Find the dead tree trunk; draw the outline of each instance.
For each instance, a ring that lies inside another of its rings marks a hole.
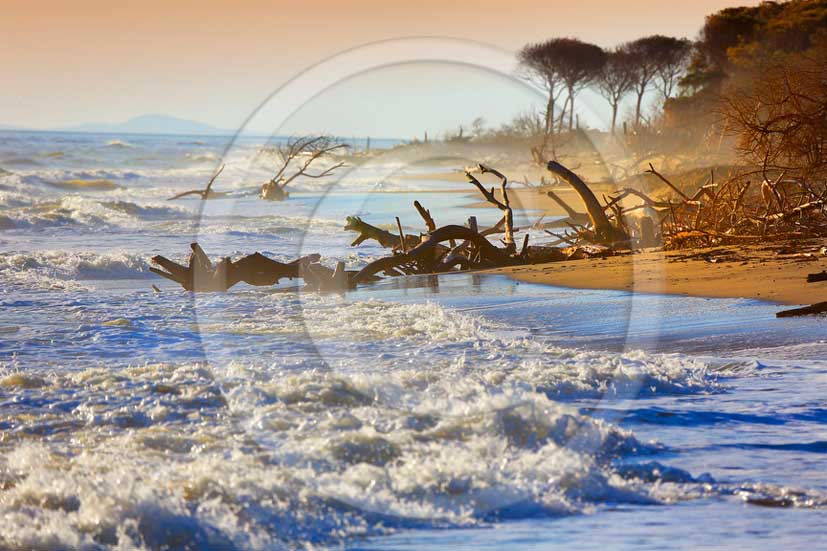
[[[515,263],[507,251],[498,248],[491,244],[486,238],[464,226],[448,225],[431,232],[427,239],[406,253],[382,258],[370,263],[352,277],[351,282],[355,284],[366,281],[379,273],[395,269],[399,267],[425,259],[443,242],[453,240],[459,240],[468,241],[476,247],[482,260],[487,260],[496,265],[507,265]]]
[[[226,193],[214,192],[210,189],[218,176],[223,172],[225,165],[222,165],[212,176],[205,189],[201,190],[192,190],[180,193],[166,200],[176,200],[191,195],[196,195],[200,196],[202,200],[212,199],[226,195]]]
[[[188,266],[181,265],[162,256],[154,256],[151,261],[163,268],[149,267],[152,272],[179,284],[187,291],[225,291],[242,281],[255,286],[267,286],[275,284],[281,279],[286,278],[291,279],[300,277],[301,272],[308,266],[317,264],[320,258],[318,254],[306,256],[289,263],[282,263],[268,258],[258,253],[244,257],[234,262],[225,257],[214,266],[197,242],[193,244]]]
[[[383,247],[392,249],[396,249],[400,247],[400,236],[394,234],[365,222],[361,218],[354,216],[347,216],[346,221],[345,230],[360,233],[351,244],[351,246],[357,246],[369,239],[374,239]],[[416,236],[408,234],[404,236],[406,248],[414,248],[421,240]]]
[[[567,214],[567,219],[555,223],[554,225],[558,227],[565,224],[566,221],[578,225],[584,225],[590,222],[589,216],[585,213],[580,213],[576,211],[569,205],[558,195],[554,192],[550,190],[546,191],[546,195],[557,203]]]
[[[479,163],[478,168],[482,174],[490,173],[493,174],[501,179],[501,187],[502,201],[498,200],[494,194],[493,186],[490,191],[485,189],[476,177],[474,177],[470,170],[466,170],[465,173],[470,182],[477,187],[487,201],[495,206],[503,212],[504,222],[504,233],[503,241],[509,254],[513,254],[516,249],[514,237],[513,212],[510,206],[507,190],[508,179],[501,172],[483,165]]]
[[[595,236],[597,240],[606,243],[623,240],[629,238],[623,232],[616,230],[611,224],[603,208],[593,193],[580,177],[561,164],[555,161],[549,161],[547,165],[547,169],[567,181],[577,193],[583,202],[590,220]]]
[[[430,211],[425,209],[418,201],[414,201],[414,206],[418,212],[425,222],[427,229],[429,233],[435,231],[436,227],[435,222],[430,213]]]
[[[805,307],[782,311],[775,314],[777,318],[795,317],[822,314],[827,313],[827,302],[821,302]]]
[[[261,187],[260,198],[267,200],[280,201],[288,198],[289,194],[286,190],[287,186],[298,177],[313,179],[325,178],[344,165],[344,162],[337,162],[326,169],[315,172],[310,171],[311,166],[319,160],[329,156],[337,150],[350,147],[328,136],[304,136],[296,138],[290,138],[287,142],[277,146],[275,152],[280,159],[281,165],[272,178]],[[293,166],[292,174],[288,174],[288,170]]]

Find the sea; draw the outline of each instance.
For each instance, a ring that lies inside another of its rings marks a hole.
[[[285,202],[261,201],[257,190],[274,172],[273,148],[285,138],[126,135],[0,131],[0,549],[157,550],[386,549],[619,549],[826,549],[827,539],[827,334],[824,318],[775,319],[780,306],[756,300],[695,298],[540,286],[482,272],[386,279],[346,293],[315,293],[288,279],[273,287],[237,286],[225,293],[191,293],[149,271],[154,254],[186,263],[190,243],[198,242],[213,259],[259,252],[282,262],[316,252],[329,267],[342,260],[352,270],[388,253],[373,242],[351,247],[355,235],[342,229],[350,214],[394,232],[397,217],[411,234],[425,230],[412,202],[419,199],[439,224],[464,224],[472,214],[482,227],[498,221],[499,211],[471,207],[479,201],[472,186],[431,176],[434,172],[460,169],[475,159],[430,158],[395,140],[352,141],[355,160],[328,179],[296,179]],[[166,200],[179,192],[202,188],[223,164],[213,188],[222,198]],[[520,211],[516,224],[541,241],[543,212]]]

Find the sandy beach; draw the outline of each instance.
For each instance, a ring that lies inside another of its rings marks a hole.
[[[649,250],[639,253],[600,259],[589,259],[496,269],[491,272],[505,274],[522,281],[574,288],[620,290],[649,293],[721,298],[751,298],[791,305],[808,304],[827,300],[827,286],[821,289],[815,284],[806,284],[807,275],[827,269],[827,257],[821,251],[827,242],[812,240],[804,242],[785,242],[739,247],[734,246],[678,251]],[[545,217],[565,216],[566,212],[544,192],[551,188],[556,195],[579,212],[583,210],[582,201],[570,187],[529,188],[512,183],[508,190],[512,208],[525,211],[542,211]],[[434,179],[458,184],[467,180],[460,171],[410,175],[404,179]],[[467,209],[494,208],[489,202],[476,200],[479,195],[469,189]],[[612,192],[612,186],[592,186],[596,194]],[[499,189],[495,189],[495,196],[500,197]]]
[[[724,298],[752,298],[786,304],[809,304],[827,300],[827,285],[821,283],[807,284],[807,275],[827,269],[827,257],[820,251],[827,243],[816,241],[802,243],[782,243],[758,246],[709,248],[689,251],[651,251],[602,259],[590,259],[497,269],[493,272],[503,273],[522,281],[575,288],[624,290],[637,292]]]

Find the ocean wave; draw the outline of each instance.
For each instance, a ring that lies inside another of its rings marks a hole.
[[[739,485],[729,485],[728,490],[734,495],[748,504],[762,507],[777,508],[816,508],[821,509],[827,507],[827,493],[807,489],[764,483],[748,483]]]
[[[308,232],[330,236],[342,233],[343,222],[319,217],[312,217],[297,215],[270,214],[262,216],[205,216],[199,220],[199,233],[208,234],[249,235],[253,236],[268,235],[292,235],[299,236]]]
[[[5,188],[10,190],[8,191],[3,190],[0,186],[0,207],[9,208],[16,208],[32,205],[32,195],[19,192],[14,189],[16,188]]]
[[[406,528],[483,525],[503,519],[576,514],[606,503],[658,503],[650,494],[659,481],[653,470],[647,480],[623,476],[611,466],[614,458],[646,453],[648,447],[631,434],[529,390],[498,392],[477,381],[430,374],[430,380],[412,381],[394,376],[347,376],[319,373],[290,374],[258,373],[236,364],[223,373],[200,366],[151,365],[120,371],[104,369],[44,376],[31,386],[12,376],[0,380],[0,388],[14,388],[22,400],[37,391],[40,404],[54,403],[59,395],[72,394],[74,403],[70,408],[27,407],[6,416],[8,438],[16,445],[1,457],[4,489],[0,496],[0,512],[5,520],[1,543],[21,547],[90,545],[150,549],[166,547],[264,549],[332,545]],[[62,454],[64,440],[83,442],[83,454]],[[33,443],[26,434],[39,434],[40,442]],[[104,391],[108,399],[103,404],[97,399]]]
[[[133,180],[143,177],[139,171],[131,170],[96,169],[76,170],[49,169],[51,170],[43,170],[32,173],[21,173],[21,180],[24,184],[33,185],[38,185],[59,186],[67,182],[102,181],[126,181]]]
[[[10,450],[0,456],[0,513],[5,521],[0,545],[155,549],[165,547],[261,549],[346,545],[359,539],[403,529],[484,526],[503,520],[581,514],[617,504],[664,504],[710,496],[743,496],[750,486],[730,486],[650,459],[665,449],[566,402],[567,398],[629,397],[631,391],[645,395],[717,392],[721,387],[704,363],[676,355],[593,353],[559,348],[547,341],[522,338],[510,328],[435,304],[400,304],[333,296],[248,293],[199,295],[195,303],[199,345],[207,351],[256,346],[245,339],[262,334],[275,349],[260,346],[255,357],[239,361],[210,354],[210,365],[169,363],[95,369],[12,372],[0,378],[0,390],[13,389],[18,399],[2,420]],[[138,339],[157,332],[143,316],[127,320],[120,311],[107,321],[89,319],[80,335],[86,339]],[[191,316],[164,320],[167,335],[193,330]],[[783,495],[755,487],[750,495]],[[66,448],[79,445],[80,454],[66,453]],[[41,259],[60,266],[65,260]]]
[[[211,152],[202,152],[200,153],[186,153],[185,158],[190,161],[199,163],[214,162],[219,158],[215,153]]]
[[[128,228],[135,228],[144,223],[155,223],[170,219],[178,220],[192,218],[193,212],[183,207],[164,205],[160,203],[152,203],[140,204],[124,200],[102,201],[78,195],[65,195],[56,200],[41,199],[35,203],[19,194],[0,192],[0,205],[10,207],[0,217],[0,229],[39,230],[61,227],[80,229],[99,230],[113,227]]]
[[[0,274],[4,284],[19,285],[43,289],[81,289],[86,288],[77,282],[88,280],[132,279],[152,277],[147,259],[138,255],[122,253],[99,254],[86,252],[42,251],[35,253],[0,253]]]
[[[24,168],[37,167],[41,166],[41,162],[33,158],[27,157],[11,157],[0,160],[5,166],[11,166],[16,168],[20,167]]]
[[[93,228],[104,229],[109,225],[98,204],[92,201],[87,207],[80,198],[65,198],[58,201],[42,201],[26,207],[6,211],[2,216],[4,229],[33,230],[39,230],[58,227],[77,228]]]
[[[105,147],[109,148],[124,149],[130,149],[135,148],[135,145],[125,141],[116,139],[106,142]]]
[[[353,343],[356,350],[355,361],[366,351],[359,344],[387,340],[399,341],[396,354],[388,354],[375,360],[376,366],[409,365],[414,351],[426,345],[431,352],[430,364],[447,373],[464,373],[479,366],[492,384],[517,386],[526,385],[556,400],[610,397],[632,397],[663,394],[682,394],[720,391],[725,387],[717,380],[725,375],[719,371],[714,371],[704,361],[675,355],[660,355],[634,351],[622,354],[583,351],[561,348],[546,340],[515,336],[510,328],[445,308],[435,303],[409,305],[370,300],[344,304],[330,303],[331,298],[303,297],[299,329],[320,345],[328,341]],[[259,320],[238,317],[224,321],[239,325],[239,331],[296,331],[295,327],[274,323],[266,318]],[[273,315],[289,315],[290,305],[273,309]],[[348,352],[340,347],[334,351],[337,358]]]
[[[155,204],[140,205],[136,203],[127,201],[104,201],[99,204],[106,209],[131,216],[131,217],[149,220],[152,219],[161,219],[171,217],[176,217],[189,216],[193,213],[187,209],[180,207],[163,206]]]

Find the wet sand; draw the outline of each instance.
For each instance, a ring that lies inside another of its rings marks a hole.
[[[723,247],[685,251],[659,251],[651,250],[636,254],[599,259],[590,259],[499,269],[492,272],[505,274],[522,281],[574,288],[624,290],[636,292],[727,298],[751,298],[787,304],[810,304],[827,300],[827,282],[807,283],[807,275],[827,269],[827,257],[819,251],[827,242],[823,241],[812,241],[805,243],[794,243],[739,247]]]

